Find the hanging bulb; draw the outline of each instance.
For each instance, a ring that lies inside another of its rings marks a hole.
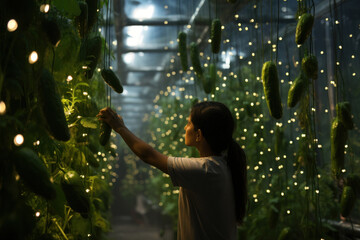
[[[18,24],[16,20],[14,19],[10,19],[12,20],[9,20],[7,25],[7,29],[9,32],[13,32],[17,30],[18,26]]]
[[[0,102],[0,115],[1,115],[5,114],[6,110],[6,106],[5,102],[1,101]]]
[[[29,56],[29,63],[31,64],[35,64],[33,63],[37,62],[38,58],[38,55],[36,51],[33,51]]]
[[[40,7],[40,11],[44,13],[48,13],[50,8],[50,5],[48,4],[42,4]]]
[[[14,139],[14,144],[17,146],[19,146],[23,144],[24,140],[24,139],[23,135],[19,134],[17,134]]]

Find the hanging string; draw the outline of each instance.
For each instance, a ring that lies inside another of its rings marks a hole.
[[[271,50],[272,44],[272,23],[273,17],[272,2],[274,1],[270,1],[270,58],[271,62],[273,58],[272,57],[272,48]]]
[[[276,42],[276,61],[275,61],[277,65],[278,59],[278,53],[279,37],[279,33],[280,17],[280,0],[278,0],[277,16],[277,27]]]

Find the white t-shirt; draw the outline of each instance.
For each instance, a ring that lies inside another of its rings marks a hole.
[[[188,158],[168,157],[168,171],[174,186],[180,186],[178,203],[179,207],[178,232],[177,240],[235,240],[237,235],[236,230],[236,221],[234,196],[230,171],[224,158],[220,156],[212,156],[201,158]]]

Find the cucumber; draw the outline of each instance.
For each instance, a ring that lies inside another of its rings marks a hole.
[[[282,108],[280,95],[279,88],[279,82],[277,70],[276,65],[271,61],[269,61],[264,63],[262,70],[262,74],[263,86],[265,97],[270,114],[270,115],[276,119],[280,119],[282,116]]]
[[[183,71],[186,72],[188,69],[188,64],[187,47],[187,34],[184,32],[179,32],[178,36],[179,42],[178,46],[180,55],[180,59]]]
[[[95,168],[98,168],[100,165],[96,158],[95,159],[94,153],[89,149],[90,148],[86,146],[82,146],[81,149],[85,156],[86,162],[91,166]]]
[[[211,30],[211,48],[213,53],[219,53],[221,44],[221,24],[220,19],[215,19],[212,21]]]
[[[100,132],[99,141],[102,146],[105,146],[108,142],[109,141],[112,129],[106,122],[102,121],[100,123]]]
[[[80,61],[86,62],[87,68],[85,72],[85,75],[87,79],[91,79],[95,70],[100,57],[102,46],[102,40],[100,36],[97,36],[90,38],[83,42],[81,46],[79,55],[80,57]]]
[[[284,132],[283,127],[281,127],[277,126],[275,130],[275,134],[274,149],[275,155],[278,156],[282,153],[283,148],[283,144]]]
[[[318,78],[318,62],[316,56],[312,55],[308,56],[307,56],[302,59],[302,69],[305,74],[308,78],[314,79],[314,80]]]
[[[104,80],[115,92],[119,93],[119,94],[123,92],[123,87],[119,79],[116,75],[113,70],[109,69],[102,69],[101,72],[101,74]]]
[[[61,180],[61,187],[64,192],[67,201],[70,207],[75,211],[79,213],[85,218],[87,218],[90,210],[90,204],[89,197],[85,190],[85,187],[82,181],[82,180],[77,172],[71,170],[71,171],[66,172],[63,176]]]
[[[360,196],[360,175],[358,174],[350,174],[346,177],[345,182],[347,186],[351,186],[354,191],[356,195],[356,196]]]
[[[303,94],[306,90],[308,86],[308,80],[304,74],[302,73],[300,73],[300,74],[295,80],[292,84],[289,90],[288,94],[288,98],[287,103],[288,107],[292,108],[296,106],[296,105],[300,100]]]
[[[209,71],[211,83],[211,92],[214,92],[215,90],[217,79],[217,69],[215,64],[213,63],[211,63],[209,67]]]
[[[56,21],[51,19],[45,18],[42,21],[42,28],[46,35],[49,41],[53,46],[57,47],[60,42],[61,38],[61,33],[58,25]]]
[[[314,18],[311,14],[307,13],[305,13],[301,15],[300,19],[299,19],[296,27],[295,40],[296,44],[303,44],[309,36],[311,34],[313,25],[314,23]]]
[[[339,119],[348,130],[350,130],[354,128],[354,125],[351,114],[351,107],[349,102],[339,102],[338,104],[337,102],[336,108],[337,116]]]
[[[78,2],[81,13],[79,14],[81,15],[76,16],[74,20],[74,23],[77,30],[81,39],[85,37],[87,32],[88,18],[88,7],[87,3],[83,1],[80,1]]]
[[[342,193],[340,203],[340,212],[343,217],[348,217],[350,214],[355,204],[356,198],[354,190],[349,186],[345,186]]]
[[[347,138],[347,131],[345,127],[338,117],[335,117],[332,123],[331,130],[331,167],[333,175],[337,177],[341,175],[341,172],[344,167],[344,157],[345,145]]]
[[[278,240],[286,240],[291,239],[291,229],[290,227],[287,227],[283,228],[279,235]]]
[[[13,161],[15,165],[16,170],[20,176],[26,186],[36,194],[41,196],[48,200],[56,198],[56,191],[53,185],[50,180],[50,176],[48,171],[44,163],[32,149],[25,147],[14,152],[13,157]]]
[[[201,66],[199,53],[197,44],[194,42],[193,41],[190,45],[190,56],[194,71],[196,75],[200,78],[203,74],[203,70]]]
[[[88,17],[86,31],[86,35],[88,35],[90,33],[98,19],[98,14],[97,10],[98,4],[98,0],[86,0],[88,12]]]
[[[211,82],[211,78],[210,75],[205,75],[207,76],[202,76],[201,79],[204,91],[206,94],[210,94],[212,90]]]
[[[43,69],[41,75],[39,82],[39,98],[43,114],[47,123],[48,129],[51,135],[56,139],[62,141],[68,141],[70,138],[70,133],[66,119],[63,106],[61,100],[61,98],[57,90],[56,84],[54,79],[51,73],[47,69]]]

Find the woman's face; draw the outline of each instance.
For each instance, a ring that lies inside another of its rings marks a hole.
[[[184,128],[185,132],[185,145],[190,146],[194,146],[196,142],[196,131],[195,131],[193,123],[191,121],[191,116],[188,117],[188,122]]]

